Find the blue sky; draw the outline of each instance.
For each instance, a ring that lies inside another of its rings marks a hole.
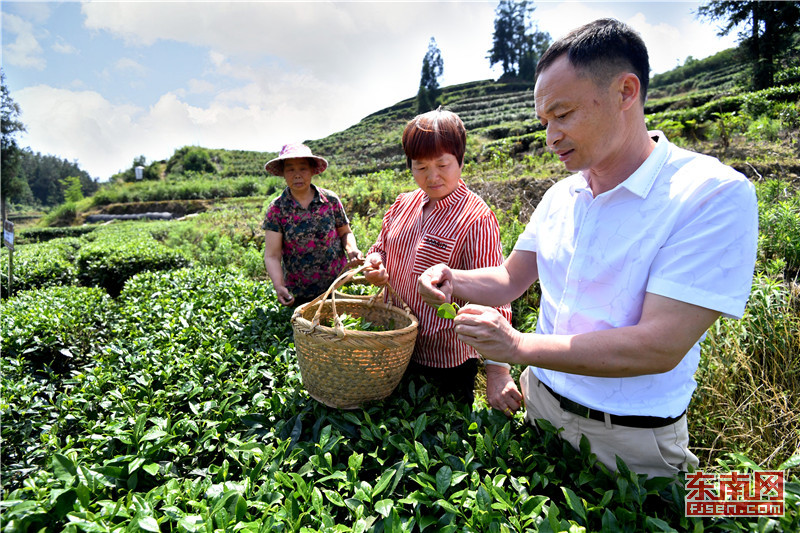
[[[22,147],[76,161],[89,174],[104,181],[143,154],[148,162],[169,157],[175,149],[186,145],[276,152],[286,142],[318,139],[351,126],[369,114],[416,94],[422,60],[430,38],[435,37],[444,61],[443,86],[500,76],[499,66],[491,70],[486,56],[491,44],[496,1],[365,2],[165,1],[87,2],[2,2],[2,67],[12,99],[20,105],[27,132],[16,137]],[[650,51],[653,73],[663,72],[683,63],[688,56],[700,59],[735,45],[735,35],[718,38],[716,24],[696,20],[697,2],[669,2],[536,1],[535,21],[555,38],[580,25],[600,17],[614,17],[633,25],[642,35]]]

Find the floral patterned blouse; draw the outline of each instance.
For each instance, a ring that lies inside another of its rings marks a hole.
[[[350,224],[340,200],[332,191],[312,186],[316,194],[306,210],[292,196],[288,187],[276,198],[269,205],[262,228],[268,231],[279,232],[282,236],[282,257],[285,285],[298,302],[308,301],[325,292],[338,275],[344,270],[347,260],[337,228]]]

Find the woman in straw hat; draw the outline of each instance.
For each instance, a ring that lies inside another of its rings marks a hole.
[[[264,169],[270,174],[284,177],[287,186],[279,197],[270,202],[262,227],[265,231],[265,264],[267,272],[272,281],[280,302],[284,305],[298,305],[311,300],[325,291],[345,267],[363,262],[363,256],[358,247],[340,199],[331,191],[317,187],[311,183],[312,177],[323,172],[328,164],[324,158],[314,155],[308,147],[302,144],[287,144],[282,148],[278,157],[267,162]]]
[[[419,189],[400,195],[385,214],[377,241],[370,249],[366,260],[370,267],[365,273],[366,279],[376,285],[389,283],[394,291],[408,304],[419,320],[418,336],[407,374],[423,376],[434,384],[441,392],[454,395],[457,401],[471,404],[474,398],[474,389],[480,356],[473,348],[457,340],[452,321],[437,316],[437,310],[427,305],[417,293],[418,278],[427,268],[439,263],[470,269],[501,265],[503,261],[498,223],[493,213],[481,198],[467,188],[461,178],[466,144],[466,132],[462,120],[454,113],[440,109],[416,116],[403,131],[402,141],[408,165]],[[508,304],[497,309],[510,323],[512,310]],[[487,387],[496,386],[487,372]]]

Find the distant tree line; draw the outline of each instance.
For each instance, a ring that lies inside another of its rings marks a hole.
[[[86,196],[90,196],[99,189],[100,184],[85,171],[80,169],[77,162],[71,162],[53,155],[46,155],[39,153],[34,153],[29,147],[19,151],[19,165],[15,179],[20,182],[18,191],[8,199],[13,203],[36,207],[51,207],[59,205],[67,201],[75,201]]]

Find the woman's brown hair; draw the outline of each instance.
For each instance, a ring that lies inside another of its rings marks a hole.
[[[444,110],[440,107],[436,110],[418,115],[407,124],[403,133],[402,140],[403,148],[407,157],[407,164],[410,169],[412,160],[429,159],[448,153],[453,155],[458,161],[459,165],[463,164],[466,145],[466,131],[462,120],[453,112]]]

